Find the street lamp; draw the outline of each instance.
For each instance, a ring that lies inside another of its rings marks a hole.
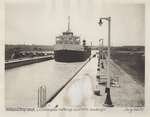
[[[99,39],[99,56],[101,51],[101,57],[103,53],[102,54],[103,51],[103,39]],[[102,48],[100,48],[100,43],[102,40],[102,47],[101,45]],[[100,58],[103,59],[103,58],[104,57]]]
[[[100,27],[103,23],[103,19],[104,20],[108,21],[108,51],[107,66],[107,76],[108,74],[107,79],[107,83],[105,91],[105,93],[107,93],[106,99],[104,105],[105,106],[109,107],[113,107],[112,101],[111,100],[110,89],[111,85],[110,87],[111,80],[110,73],[110,32],[111,26],[110,28],[111,24],[111,17],[102,17],[101,19],[100,17],[99,23]]]

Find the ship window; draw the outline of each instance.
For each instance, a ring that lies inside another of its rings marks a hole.
[[[60,41],[60,38],[56,38],[56,41]]]
[[[56,42],[58,45],[60,43],[61,45],[62,41],[61,39],[57,39]]]

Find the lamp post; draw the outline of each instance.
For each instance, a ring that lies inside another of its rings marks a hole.
[[[100,17],[99,23],[100,27],[103,23],[102,21],[104,20],[108,21],[108,51],[107,66],[107,83],[105,91],[105,93],[107,93],[106,99],[104,105],[105,106],[109,107],[113,107],[112,101],[111,100],[110,89],[111,85],[110,87],[111,80],[110,73],[110,45],[111,47],[110,42],[111,44],[110,38],[111,24],[111,17],[102,17],[101,19]]]
[[[101,52],[101,56],[103,53],[102,54],[103,46],[103,39],[99,39],[99,56],[100,54],[100,50]],[[101,45],[102,49],[100,49],[100,43],[102,40],[102,47]]]

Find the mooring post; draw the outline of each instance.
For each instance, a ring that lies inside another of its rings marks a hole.
[[[46,103],[46,86],[44,84],[42,87],[41,85],[38,89],[38,108],[44,107]]]

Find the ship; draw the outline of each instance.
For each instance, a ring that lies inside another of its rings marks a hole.
[[[83,42],[81,45],[81,41],[80,36],[76,36],[72,31],[71,33],[70,26],[70,17],[68,17],[68,27],[67,31],[61,33],[63,34],[60,34],[62,35],[56,36],[56,44],[54,46],[54,57],[55,61],[60,62],[78,62],[87,60],[90,56],[91,54],[91,50],[90,46],[87,46],[86,44],[86,40],[83,40]]]

